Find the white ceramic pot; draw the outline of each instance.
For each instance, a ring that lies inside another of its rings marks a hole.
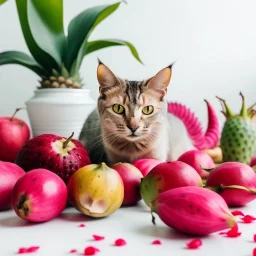
[[[49,133],[58,135],[68,137],[74,132],[73,139],[78,139],[84,123],[86,119],[91,112],[96,106],[96,102],[91,98],[89,89],[77,89],[53,88],[51,89],[38,89],[34,92],[34,96],[25,103],[27,107],[28,116],[30,121],[32,132],[33,137],[43,134]]]

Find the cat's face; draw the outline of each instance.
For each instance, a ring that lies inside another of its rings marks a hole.
[[[104,139],[117,143],[118,140],[136,141],[147,140],[153,142],[156,135],[165,120],[166,106],[165,96],[171,75],[171,68],[169,67],[160,71],[157,75],[150,79],[141,82],[124,80],[116,77],[108,67],[101,63],[99,65],[97,74],[100,85],[99,89],[100,95],[98,102],[98,108],[104,133],[107,138]]]

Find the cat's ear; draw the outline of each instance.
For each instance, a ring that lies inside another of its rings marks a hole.
[[[149,89],[151,89],[161,94],[161,98],[165,96],[167,92],[167,88],[170,82],[172,74],[172,68],[173,64],[171,64],[171,65],[161,70],[154,76],[147,81],[146,86]]]
[[[100,93],[103,89],[105,89],[118,85],[120,85],[120,81],[119,80],[109,68],[99,60],[98,60],[99,62],[97,70],[97,78],[100,86],[99,89]]]

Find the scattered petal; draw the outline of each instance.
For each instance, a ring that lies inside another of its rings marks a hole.
[[[241,232],[238,232],[238,227],[237,223],[236,223],[233,228],[230,229],[226,232],[220,232],[219,234],[223,235],[225,234],[229,237],[237,237],[241,235]]]
[[[98,252],[101,251],[97,248],[92,246],[89,246],[85,248],[84,251],[84,255],[94,255]]]
[[[155,240],[151,242],[153,243],[151,244],[156,245],[161,245],[162,244],[160,240]]]
[[[74,253],[79,252],[75,249],[71,249],[69,253]]]
[[[37,246],[32,246],[30,247],[22,247],[18,249],[18,254],[26,253],[30,253],[35,252],[41,247]]]
[[[231,212],[233,216],[245,216],[245,215],[242,211],[236,210]]]
[[[256,220],[256,218],[254,216],[248,215],[243,216],[245,217],[239,218],[245,223],[250,223]]]
[[[85,224],[81,224],[77,227],[85,227]]]
[[[196,249],[202,245],[202,243],[201,239],[194,239],[192,240],[188,243],[186,244],[188,249]]]
[[[104,236],[94,235],[93,236],[94,240],[97,241],[103,240],[106,238]]]
[[[41,247],[37,246],[32,246],[28,248],[27,249],[28,254],[30,252],[35,252],[36,251]]]
[[[256,256],[256,248],[254,248],[253,251],[253,256]]]
[[[254,242],[256,242],[256,234],[254,234],[253,237]]]
[[[120,238],[114,241],[116,242],[114,243],[116,247],[117,246],[122,246],[126,245],[126,241],[124,239]]]
[[[18,254],[26,253],[27,249],[23,247],[22,247],[18,249]]]

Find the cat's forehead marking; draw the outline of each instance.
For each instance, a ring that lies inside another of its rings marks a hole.
[[[129,98],[130,104],[136,105],[138,103],[138,99],[139,99],[141,92],[142,94],[141,85],[142,83],[138,81],[131,81],[125,80],[126,88],[125,92],[128,98]]]

